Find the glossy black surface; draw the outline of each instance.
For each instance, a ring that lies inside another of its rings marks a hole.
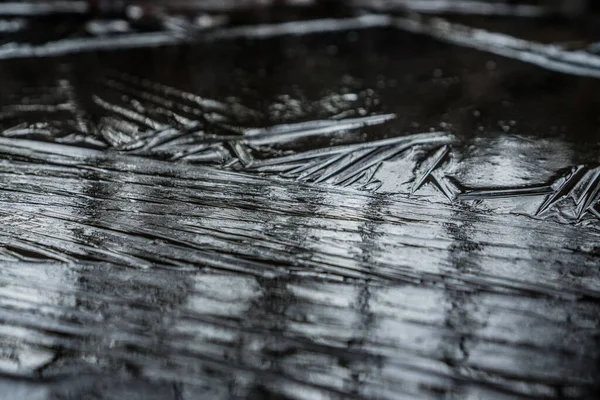
[[[498,31],[513,32],[514,20],[479,21],[479,30],[490,22],[488,34],[410,17],[373,15],[307,22],[215,27],[179,37],[171,31],[113,33],[102,46],[60,34],[33,44],[22,39],[38,28],[27,27],[0,49],[0,398],[55,399],[340,398],[475,399],[552,398],[595,399],[598,395],[600,283],[599,258],[599,88],[593,38],[563,21],[559,27],[587,40],[576,48],[509,40]],[[83,29],[79,23],[67,24],[74,32]]]

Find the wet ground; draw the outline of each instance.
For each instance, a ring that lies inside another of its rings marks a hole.
[[[233,16],[204,16],[216,24],[201,31],[181,23],[172,29],[140,29],[118,22],[6,17],[0,25],[0,399],[161,399],[238,398],[333,399],[341,398],[414,399],[596,399],[600,392],[600,139],[600,63],[594,30],[584,23],[530,19],[448,18],[394,14],[362,14],[345,11],[338,18],[308,13],[305,21],[291,22],[279,15],[245,17],[260,23],[222,22]]]

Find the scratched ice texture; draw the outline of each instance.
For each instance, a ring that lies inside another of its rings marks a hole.
[[[595,399],[600,393],[600,162],[599,151],[600,64],[589,35],[575,49],[535,39],[536,26],[518,38],[494,19],[495,32],[447,21],[379,14],[299,23],[278,22],[257,26],[216,27],[194,40],[168,32],[120,32],[99,38],[72,27],[32,38],[28,20],[8,19],[0,24],[0,349],[0,399],[359,399]]]

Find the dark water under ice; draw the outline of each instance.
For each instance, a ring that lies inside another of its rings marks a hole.
[[[6,33],[0,54],[0,399],[155,399],[244,398],[325,399],[336,398],[417,399],[595,399],[600,389],[600,268],[599,68],[593,51],[510,41],[503,36],[447,28],[446,38],[436,26],[373,17],[323,33],[318,21],[300,33],[297,24],[259,28],[217,28],[207,40],[166,43],[158,48],[147,43],[106,50],[81,49],[72,31],[55,33],[45,44],[25,42],[26,33]],[[129,39],[126,34],[112,38],[116,48]]]

